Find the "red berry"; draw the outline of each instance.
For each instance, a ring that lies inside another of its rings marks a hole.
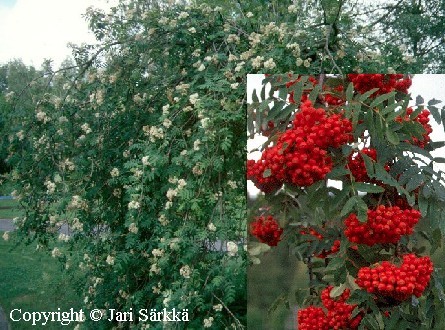
[[[260,242],[268,244],[270,246],[276,246],[281,239],[281,235],[283,231],[283,229],[279,227],[278,223],[273,217],[269,215],[270,216],[261,216],[256,218],[254,222],[252,222],[250,226],[250,230],[251,234],[257,238]]]
[[[391,297],[397,300],[402,301],[408,299],[412,295],[420,297],[423,292],[430,281],[430,277],[433,270],[433,265],[429,257],[417,257],[413,254],[408,254],[403,257],[402,264],[399,266],[386,261],[377,266],[372,268],[368,267],[364,267],[359,270],[356,281],[359,286],[371,293],[378,293],[384,296]],[[382,278],[389,272],[394,275],[387,277],[394,284],[384,284]],[[378,275],[376,280],[371,282],[367,280],[371,272],[374,272]],[[413,276],[414,271],[422,276]]]

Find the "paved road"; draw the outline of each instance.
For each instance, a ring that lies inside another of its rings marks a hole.
[[[10,219],[0,219],[0,231],[11,231],[15,230],[15,226],[12,220]],[[67,225],[65,224],[61,226],[60,233],[69,234],[69,229]],[[1,330],[2,330],[1,326],[0,329]]]
[[[15,227],[12,220],[10,219],[0,219],[0,231],[11,231],[15,229]]]
[[[0,305],[0,330],[9,330],[10,328],[8,322],[8,320],[3,310]]]

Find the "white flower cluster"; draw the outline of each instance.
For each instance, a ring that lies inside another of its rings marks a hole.
[[[299,56],[301,52],[300,45],[296,43],[292,43],[287,45],[286,46],[287,49],[291,49],[292,50],[292,54],[297,57]]]
[[[242,61],[238,63],[237,64],[234,70],[236,72],[240,72],[243,68],[245,64],[245,63],[246,62]]]
[[[251,58],[254,54],[254,50],[252,48],[240,54],[240,59],[243,60],[247,60]]]
[[[140,207],[140,203],[137,201],[132,200],[132,201],[129,202],[128,207],[130,209],[139,209]]]
[[[263,32],[265,36],[267,36],[274,33],[275,32],[279,32],[279,28],[276,26],[275,22],[270,22],[270,23],[260,28],[261,32]]]
[[[172,125],[172,121],[170,119],[166,118],[162,121],[164,122],[162,123],[164,127],[168,128]]]
[[[206,117],[204,118],[203,118],[199,121],[201,122],[201,126],[205,129],[209,127],[210,118]]]
[[[178,15],[178,19],[184,19],[190,16],[189,15],[187,12],[182,12]]]
[[[143,156],[141,160],[143,165],[145,166],[149,166],[151,165],[149,161],[149,157],[147,156]]]
[[[164,214],[161,214],[158,219],[158,220],[162,226],[165,226],[169,224],[169,221]]]
[[[181,83],[175,87],[176,91],[177,91],[184,95],[184,93],[185,95],[190,87],[190,85],[189,84]]]
[[[207,229],[212,232],[215,232],[217,228],[216,227],[211,221],[207,226]]]
[[[113,177],[118,177],[120,173],[118,169],[117,168],[113,168],[110,172],[110,175]]]
[[[152,255],[157,258],[158,257],[162,257],[164,254],[164,250],[162,249],[153,249],[152,251]]]
[[[82,232],[83,230],[83,223],[76,217],[72,219],[71,228],[72,230]]]
[[[272,58],[271,58],[265,62],[264,63],[264,67],[265,69],[269,69],[270,70],[275,68],[276,66],[276,64]]]
[[[227,43],[232,43],[239,44],[240,40],[239,36],[235,34],[229,34],[226,39]]]
[[[16,137],[20,140],[18,141],[22,141],[24,138],[24,134],[23,130],[20,130],[20,131],[16,133]]]
[[[154,126],[150,126],[146,125],[148,126],[143,126],[143,130],[145,135],[148,136],[151,142],[155,142],[157,138],[158,139],[163,139],[164,137],[164,132],[163,128]]]
[[[257,32],[252,32],[249,36],[250,46],[253,48],[257,46],[257,45],[261,43],[261,34],[255,33]]]
[[[226,243],[227,249],[227,251],[229,256],[235,256],[238,252],[238,245],[234,242],[230,241]]]
[[[178,243],[180,242],[180,238],[176,237],[174,238],[172,238],[169,244],[170,249],[173,250],[177,250],[179,249],[179,245]]]
[[[304,65],[303,66],[308,68],[309,66],[310,68],[310,59],[306,59],[304,60],[300,58],[297,58],[296,63],[297,67],[298,66]]]
[[[52,250],[52,254],[51,252],[53,258],[56,258],[61,256],[62,254],[60,250],[56,247]]]
[[[237,183],[235,181],[229,180],[227,181],[227,185],[233,189],[236,189],[237,187]]]
[[[208,328],[212,327],[213,322],[214,318],[212,317],[208,317],[210,318],[205,318],[203,322],[203,324],[204,328]]]
[[[135,223],[131,223],[128,230],[129,230],[129,232],[136,234],[138,233],[138,228],[136,224]]]
[[[193,148],[195,151],[199,151],[200,149],[201,141],[198,139],[194,141],[194,146]]]
[[[190,278],[191,273],[192,271],[189,265],[185,265],[180,268],[180,275],[187,279]]]
[[[106,259],[106,263],[109,265],[114,265],[115,261],[115,257],[114,257],[110,255],[108,255]]]
[[[69,240],[70,238],[71,237],[63,233],[60,233],[58,237],[58,240],[64,242],[70,241]]]
[[[48,181],[44,181],[46,182],[44,183],[47,189],[47,193],[50,194],[54,193],[56,186],[57,185],[53,182],[49,180],[46,180]]]
[[[45,112],[43,112],[39,107],[36,111],[36,119],[41,122],[46,123],[50,121],[50,119]]]
[[[150,273],[153,273],[158,274],[162,271],[161,270],[157,264],[158,263],[153,263],[150,268]]]
[[[298,13],[298,9],[296,5],[292,4],[293,5],[288,6],[288,12],[291,13],[295,14]]]
[[[69,205],[70,208],[76,208],[78,209],[83,208],[85,203],[81,197],[77,195],[73,195],[75,196],[72,196],[72,199]]]
[[[257,56],[256,58],[252,59],[252,67],[255,69],[260,68],[262,66],[264,59],[264,57],[262,56]]]
[[[69,159],[67,158],[59,164],[59,168],[62,170],[66,170],[73,171],[75,168],[75,164]]]
[[[189,100],[192,105],[196,105],[199,100],[199,96],[198,93],[193,93],[195,94],[190,95]]]
[[[83,130],[85,134],[88,134],[92,132],[91,128],[90,128],[88,123],[85,123],[81,125],[81,129]]]
[[[215,306],[214,304],[213,309],[218,312],[222,311],[223,307],[223,306],[222,304],[218,304],[216,305]]]
[[[197,164],[192,168],[192,172],[193,174],[198,176],[203,174],[203,170],[201,168],[201,164],[199,163]]]

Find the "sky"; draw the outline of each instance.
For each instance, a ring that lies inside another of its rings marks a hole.
[[[432,99],[442,100],[443,103],[436,105],[439,109],[445,105],[445,74],[419,74],[413,76],[412,85],[408,91],[414,100],[418,94],[424,98],[425,104]],[[264,76],[260,74],[250,74],[247,78],[247,89],[248,103],[252,102],[251,97],[254,89],[260,90],[262,86],[261,82]],[[248,155],[248,159],[258,159],[262,156],[260,152],[249,152],[252,150],[259,147],[265,142],[267,141],[267,138],[260,136],[253,139],[249,139],[247,145]],[[433,120],[432,116],[430,116],[430,121],[433,131],[430,135],[432,141],[445,141],[445,135],[444,128],[442,127]],[[259,191],[250,180],[247,184],[249,195],[253,197],[257,195]],[[444,157],[445,153],[445,147],[436,150],[431,154],[435,157]],[[445,171],[445,164],[435,164],[435,169]]]
[[[87,23],[83,15],[89,6],[107,9],[113,3],[106,0],[0,0],[0,63],[3,64],[15,58],[21,58],[25,64],[40,67],[45,58],[52,58],[56,67],[72,53],[66,44],[71,43],[79,44],[84,42],[90,43],[95,41],[93,34],[89,33]]]

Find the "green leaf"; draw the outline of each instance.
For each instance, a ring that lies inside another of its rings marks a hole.
[[[328,173],[327,178],[330,179],[339,178],[350,174],[351,172],[346,168],[342,165],[341,165],[337,167],[336,167],[330,172]]]
[[[357,196],[352,196],[345,204],[341,211],[340,216],[344,216],[351,212],[356,206],[357,204]]]
[[[326,272],[331,272],[336,270],[342,267],[344,267],[345,259],[343,258],[337,258],[333,257],[335,258],[328,258],[329,262],[326,268],[325,269]]]
[[[398,137],[397,133],[392,130],[388,127],[386,130],[385,135],[386,133],[386,137],[390,143],[394,145],[398,145],[400,142],[399,135]]]
[[[304,88],[304,81],[303,79],[301,80],[290,87],[290,92],[294,92],[293,97],[295,102],[295,106],[297,106],[298,107],[300,103]]]
[[[432,160],[435,162],[440,163],[445,163],[445,158],[441,157],[436,157]]]
[[[357,211],[358,209],[357,216],[358,220],[362,223],[367,221],[367,213],[368,209],[367,205],[362,198],[358,198],[357,203]]]
[[[372,108],[376,107],[394,96],[397,93],[394,91],[389,93],[381,95],[380,95],[373,100],[370,105],[370,108]]]
[[[312,91],[310,93],[308,98],[311,100],[312,104],[314,104],[317,98],[321,91],[321,86],[317,85],[316,85]]]
[[[416,106],[421,105],[425,104],[424,103],[424,100],[422,96],[418,95],[416,98],[415,103]]]
[[[422,217],[426,217],[428,212],[428,200],[422,195],[419,194],[418,203],[419,209],[422,215]]]
[[[445,105],[443,108],[442,106],[441,112],[442,126],[444,129],[445,132]]]
[[[428,105],[435,105],[443,102],[440,100],[438,100],[434,98],[432,99],[429,101],[428,100]]]
[[[431,142],[427,145],[431,147],[431,149],[437,149],[445,146],[445,141],[433,141],[435,142]]]
[[[370,193],[381,193],[385,191],[383,187],[367,183],[366,183],[359,182],[354,184],[354,188],[359,191]]]
[[[355,279],[354,277],[349,274],[348,274],[346,278],[347,278],[347,287],[348,287],[353,290],[357,290],[361,288],[356,284]]]
[[[348,86],[346,90],[346,99],[347,101],[351,101],[353,99],[353,95],[354,91],[353,83],[351,81]]]
[[[357,99],[361,102],[363,102],[369,98],[372,94],[379,90],[379,88],[374,88],[368,91],[363,94],[359,94],[356,98]]]
[[[441,123],[441,116],[438,108],[432,105],[428,105],[427,108],[429,110],[433,117],[435,121],[439,124]]]
[[[282,87],[284,88],[280,88],[278,92],[278,97],[283,100],[286,100],[287,99],[288,91],[286,87]]]
[[[431,254],[434,254],[435,251],[442,246],[442,233],[440,229],[438,228],[436,228],[433,232],[431,236],[430,243],[431,241]]]
[[[383,116],[385,116],[390,113],[393,113],[397,107],[401,107],[405,101],[403,100],[396,103],[392,103],[387,106],[380,111],[380,114]]]
[[[334,286],[330,292],[330,297],[332,298],[336,298],[342,295],[342,294],[346,288],[346,284],[342,284],[340,285],[335,287]]]
[[[256,89],[254,89],[252,95],[252,99],[254,103],[258,103],[259,102],[259,98],[258,98]]]
[[[265,178],[270,177],[272,173],[271,170],[272,169],[266,169],[263,173],[263,178]]]
[[[362,158],[363,158],[367,173],[370,178],[373,178],[375,175],[374,160],[372,159],[367,155],[363,153],[361,153]]]
[[[410,192],[412,191],[421,185],[424,181],[424,177],[425,176],[417,174],[419,175],[415,175],[410,178],[406,187],[406,190]]]

